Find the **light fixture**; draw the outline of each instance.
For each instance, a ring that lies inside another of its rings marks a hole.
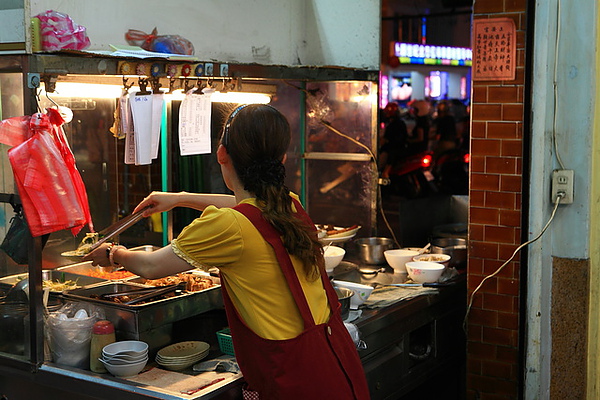
[[[56,83],[55,93],[50,94],[54,97],[81,98],[104,99],[119,98],[123,91],[123,87],[119,85],[89,83],[67,82],[60,81]],[[239,92],[230,91],[226,92],[220,92],[216,91],[211,96],[211,102],[221,102],[243,104],[257,103],[264,104],[270,103],[271,99],[270,95],[263,93]],[[177,90],[172,93],[166,94],[167,98],[173,100],[182,100],[185,96],[182,90]],[[134,92],[140,89],[134,86],[129,89],[130,92]],[[45,95],[45,90],[42,88],[41,95]]]

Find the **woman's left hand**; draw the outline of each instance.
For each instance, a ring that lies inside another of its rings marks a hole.
[[[83,257],[82,261],[92,261],[92,266],[97,266],[106,267],[111,266],[109,255],[110,243],[104,243],[97,248]]]

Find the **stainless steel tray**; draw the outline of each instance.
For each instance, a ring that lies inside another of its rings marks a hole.
[[[126,305],[98,299],[90,298],[92,294],[98,295],[129,290],[133,288],[150,287],[139,283],[128,281],[111,281],[63,292],[62,297],[67,300],[82,301],[91,303],[105,310],[106,318],[112,322],[117,330],[136,334],[191,317],[212,310],[223,307],[219,284],[206,290],[194,292],[186,292],[176,296],[140,304]],[[218,278],[209,277],[213,282],[218,283]]]
[[[78,286],[84,286],[106,282],[106,280],[89,276],[77,274],[67,270],[53,269],[55,270],[42,270],[42,280],[49,280],[63,282],[70,280],[76,282]],[[0,278],[0,287],[11,287],[19,281],[28,278],[28,273],[24,273],[20,274],[12,275]]]

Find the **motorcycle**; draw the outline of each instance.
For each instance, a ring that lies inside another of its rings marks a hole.
[[[404,197],[411,198],[423,197],[437,192],[437,187],[435,183],[435,178],[432,172],[433,162],[433,152],[428,151],[407,156],[392,166],[383,171],[380,182],[383,194],[399,195]]]
[[[393,166],[384,171],[380,180],[383,194],[399,195],[408,198],[415,198],[424,197],[438,193],[461,195],[468,194],[468,177],[469,153],[462,149],[457,148],[444,152],[435,158],[433,151],[427,151],[407,156]]]
[[[454,195],[464,195],[468,194],[469,183],[468,168],[470,160],[470,153],[465,150],[460,148],[456,148],[447,151],[443,153],[435,160],[433,173],[436,178],[438,188],[442,193]]]

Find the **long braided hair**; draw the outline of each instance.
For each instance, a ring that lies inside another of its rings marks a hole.
[[[288,253],[295,256],[303,262],[305,275],[312,280],[319,278],[319,268],[323,266],[322,248],[313,229],[294,215],[288,188],[284,184],[285,168],[282,162],[291,140],[290,126],[286,118],[277,110],[271,106],[259,104],[238,106],[230,115],[226,122],[220,142],[226,149],[231,159],[236,172],[245,190],[254,194],[265,219],[269,222],[281,233],[283,243]]]

